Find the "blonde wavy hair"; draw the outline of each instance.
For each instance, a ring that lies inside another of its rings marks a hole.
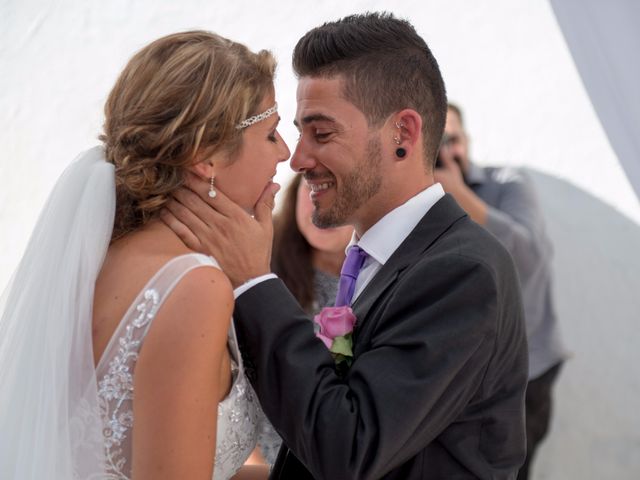
[[[232,154],[242,145],[242,131],[234,128],[239,122],[255,114],[265,96],[272,92],[276,62],[272,54],[265,49],[255,54],[243,45],[206,31],[189,31],[160,38],[142,49],[130,60],[120,75],[106,102],[104,132],[99,138],[104,143],[107,160],[115,165],[116,187],[116,215],[112,241],[142,226],[157,216],[174,191],[184,183],[186,168],[221,150]]]

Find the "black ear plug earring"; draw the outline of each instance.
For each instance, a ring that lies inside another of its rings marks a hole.
[[[406,154],[406,150],[403,148],[401,147],[396,149],[396,156],[400,158],[406,157],[405,156]]]

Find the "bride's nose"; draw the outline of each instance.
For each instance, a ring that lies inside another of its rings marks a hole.
[[[278,161],[279,163],[288,160],[291,155],[290,149],[282,137],[281,137],[279,133],[278,132],[278,137],[279,135],[281,141],[279,143],[281,150],[280,155]]]

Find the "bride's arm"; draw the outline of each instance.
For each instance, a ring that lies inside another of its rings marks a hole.
[[[233,294],[229,281],[220,270],[212,268],[197,268],[185,275],[160,309],[145,339],[136,368],[135,381],[133,453],[132,478],[136,480],[202,479],[210,480],[212,476],[216,443],[217,404],[223,392],[220,383],[222,362],[226,351],[227,334],[233,307]]]

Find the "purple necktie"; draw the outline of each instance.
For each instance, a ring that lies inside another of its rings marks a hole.
[[[353,245],[349,249],[341,270],[338,291],[334,306],[350,306],[352,298],[354,294],[356,281],[360,270],[368,254],[357,245]]]

